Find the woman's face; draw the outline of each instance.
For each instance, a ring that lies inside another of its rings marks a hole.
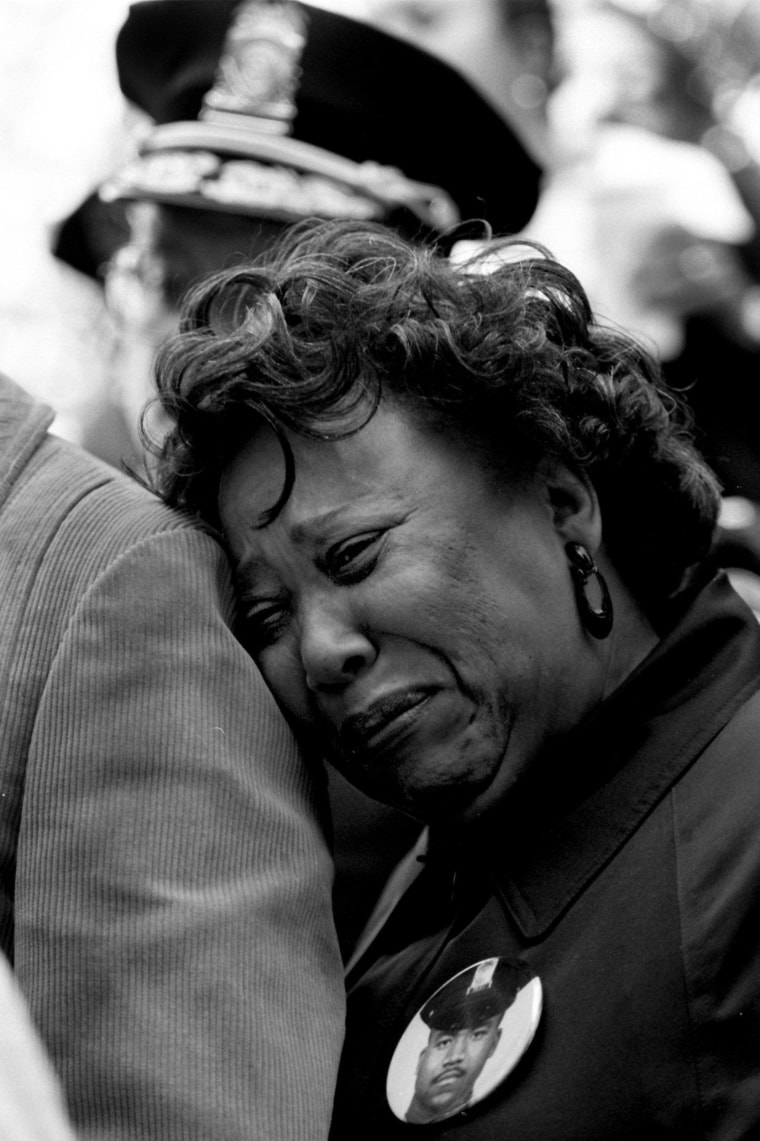
[[[402,412],[383,406],[360,432],[340,441],[315,441],[289,435],[297,469],[294,489],[280,515],[262,528],[259,516],[279,498],[286,463],[272,430],[263,426],[227,468],[220,490],[221,517],[240,580],[250,646],[272,691],[309,745],[317,745],[348,779],[370,795],[426,820],[469,817],[500,797],[549,738],[570,728],[600,699],[603,682],[599,652],[581,630],[564,548],[567,540],[586,541],[596,502],[569,473],[535,478],[525,486],[500,486],[472,448],[418,428]]]

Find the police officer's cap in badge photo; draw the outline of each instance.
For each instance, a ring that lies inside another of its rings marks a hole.
[[[389,1067],[386,1091],[389,1106],[397,1118],[411,1124],[430,1124],[450,1118],[476,1105],[501,1084],[530,1046],[539,1022],[542,1008],[542,984],[523,961],[494,957],[470,965],[438,988],[425,1003],[402,1035]]]
[[[134,199],[247,215],[289,223],[309,216],[382,220],[413,237],[446,233],[461,219],[485,219],[496,234],[516,231],[528,221],[536,204],[540,172],[507,123],[453,68],[412,44],[349,17],[288,0],[146,0],[132,5],[115,45],[119,80],[124,95],[156,124],[140,141],[139,153],[101,187],[100,200],[119,204]],[[57,255],[92,276],[109,249],[76,253],[97,208],[91,199],[60,228]]]

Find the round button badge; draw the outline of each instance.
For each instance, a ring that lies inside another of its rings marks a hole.
[[[539,1023],[542,1007],[542,982],[522,960],[495,957],[474,963],[450,978],[423,1004],[400,1039],[389,1066],[386,1087],[387,1102],[395,1116],[406,1123],[427,1124],[445,1120],[483,1100],[508,1076],[530,1045]]]

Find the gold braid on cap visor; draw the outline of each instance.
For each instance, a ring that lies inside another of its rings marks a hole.
[[[154,128],[143,142],[138,156],[110,178],[99,191],[102,200],[135,199],[247,214],[290,222],[306,217],[381,220],[395,209],[405,208],[430,228],[442,232],[460,221],[457,205],[442,188],[409,180],[397,169],[368,161],[359,163],[294,138],[255,133],[242,124],[189,121],[165,124]]]

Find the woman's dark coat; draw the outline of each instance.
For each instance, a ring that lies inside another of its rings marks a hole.
[[[426,1135],[471,1141],[736,1141],[760,1134],[760,628],[721,575],[706,588],[652,655],[573,737],[565,742],[490,826],[480,825],[469,843],[457,847],[433,833],[425,865],[350,974],[348,1035],[333,1135],[335,1141],[410,1138],[422,1128],[398,1122],[387,1108],[384,1085],[391,1054],[412,1016],[440,985],[470,964],[496,955],[522,959],[542,979],[545,1006],[535,1038],[517,1067],[482,1103],[440,1124],[425,1126]]]

